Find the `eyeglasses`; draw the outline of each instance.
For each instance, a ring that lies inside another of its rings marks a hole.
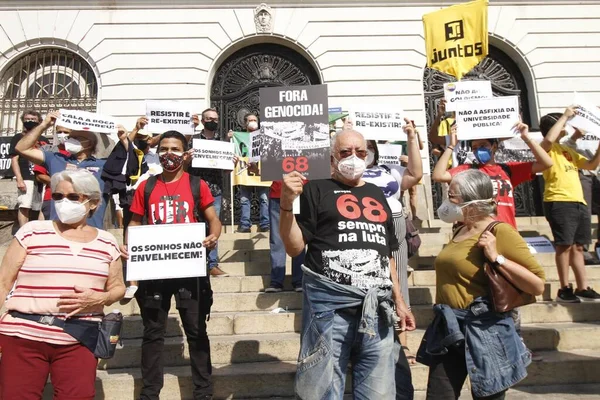
[[[367,157],[367,150],[355,149],[341,149],[343,150],[339,150],[339,154],[342,159],[345,158],[350,157],[354,152],[359,158],[364,159]]]
[[[55,201],[61,201],[66,197],[69,201],[76,202],[80,202],[87,197],[85,194],[75,193],[69,193],[65,195],[66,194],[60,193],[52,193],[51,198]]]
[[[448,192],[448,197],[451,198],[456,198],[461,197],[457,194],[456,194]]]

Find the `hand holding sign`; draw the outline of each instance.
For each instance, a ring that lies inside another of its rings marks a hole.
[[[573,117],[567,122],[570,126],[577,128],[587,133],[593,134],[600,137],[600,109],[590,102],[583,96],[579,93],[575,93],[575,99],[573,103],[578,105],[570,107],[573,108]],[[569,117],[566,109],[565,114],[568,118]]]
[[[306,178],[298,172],[294,171],[283,176],[282,186],[280,208],[287,210],[292,210],[294,200],[302,194],[303,190],[303,182]]]
[[[45,130],[55,125],[56,121],[61,118],[60,117],[60,113],[57,111],[50,111],[46,116],[42,124]]]
[[[135,127],[137,131],[144,129],[144,128],[148,123],[148,118],[144,116],[141,117],[136,120],[136,127]]]

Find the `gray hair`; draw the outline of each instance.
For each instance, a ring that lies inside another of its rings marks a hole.
[[[496,205],[493,184],[489,176],[477,169],[470,169],[456,174],[452,181],[456,183],[458,194],[464,203],[479,200],[490,200],[476,202],[467,206],[470,208],[472,217],[476,219],[496,213]]]
[[[366,140],[363,135],[359,132],[354,130],[348,129],[347,130],[343,130],[336,132],[334,136],[331,139],[331,148],[334,152],[336,150],[340,139],[344,136],[349,135],[347,134],[352,134],[360,136],[365,143],[365,147],[366,145]]]
[[[51,191],[54,193],[59,183],[66,180],[72,184],[75,192],[86,195],[91,200],[100,200],[101,196],[101,192],[99,183],[95,176],[89,171],[82,169],[75,170],[65,170],[54,174],[51,178]]]

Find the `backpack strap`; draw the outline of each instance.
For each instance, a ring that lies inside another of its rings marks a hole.
[[[510,168],[507,164],[501,163],[499,164],[498,164],[506,174],[508,176],[509,180],[512,178],[512,172]]]
[[[158,180],[158,176],[154,175],[155,176],[150,176],[147,180],[144,189],[144,209],[147,217],[149,218],[151,217],[151,213],[149,207],[149,199],[151,194],[155,187]]]
[[[189,176],[190,187],[192,192],[194,204],[193,205],[194,213],[194,217],[197,222],[202,222],[203,220],[202,213],[200,212],[201,204],[201,199],[200,195],[201,187],[201,179],[199,176],[188,174]]]

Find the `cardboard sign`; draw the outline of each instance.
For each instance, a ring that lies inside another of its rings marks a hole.
[[[515,124],[519,121],[519,105],[517,96],[507,96],[489,99],[470,101],[465,101],[456,103],[456,114],[457,132],[458,140],[468,140],[492,138],[509,138],[515,136],[516,132],[514,128]]]
[[[10,155],[9,157],[10,151],[10,144],[13,136],[0,136],[0,177],[4,178],[5,177],[10,177],[14,176],[11,166],[12,161]]]
[[[105,134],[117,134],[117,124],[114,118],[110,116],[106,116],[89,112],[77,110],[59,109],[60,117],[56,122],[55,126],[61,126],[69,129],[81,131],[86,131]]]
[[[367,139],[390,141],[406,141],[407,137],[403,130],[404,122],[404,115],[403,111],[400,107],[387,105],[357,105],[350,108],[350,114],[349,114],[355,130],[361,133]]]
[[[401,165],[400,158],[402,154],[402,150],[403,146],[401,145],[389,144],[378,144],[379,157],[378,164],[381,165],[383,164],[388,165]]]
[[[129,259],[127,265],[127,280],[143,280],[166,279],[207,276],[206,250],[202,245],[205,235],[205,223],[191,223],[189,224],[173,224],[130,226],[128,230],[128,245]]]
[[[283,175],[295,171],[302,173],[307,179],[322,179],[330,177],[330,148],[327,89],[326,85],[266,88],[259,89],[261,114],[261,160],[262,164],[261,177],[262,181],[281,180]]]
[[[490,81],[458,81],[460,82],[444,83],[444,94],[446,102],[446,111],[456,111],[456,103],[460,101],[465,101],[485,99],[492,98],[493,96],[492,89]]]
[[[546,237],[541,236],[539,237],[526,237],[524,238],[530,251],[532,254],[545,253],[551,253],[555,252],[552,242]]]
[[[575,112],[576,115],[568,121],[569,125],[578,129],[586,133],[589,133],[600,137],[600,109],[590,102],[582,95],[576,92],[573,104],[577,105]]]
[[[226,142],[215,140],[211,140],[193,139],[194,157],[192,161],[192,167],[197,168],[206,168],[228,170],[234,170],[234,165],[233,161],[234,153],[234,144],[230,142]]]
[[[148,120],[147,130],[152,133],[157,133],[161,134],[167,131],[174,130],[186,135],[190,135],[194,133],[194,126],[192,122],[192,110],[185,105],[176,101],[146,101],[146,116]]]

